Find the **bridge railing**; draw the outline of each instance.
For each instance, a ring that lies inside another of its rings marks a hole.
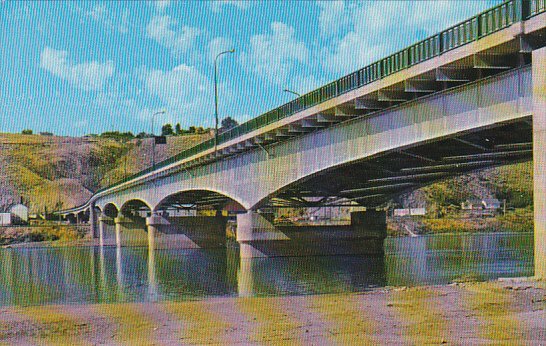
[[[529,11],[529,17],[531,17],[546,11],[546,0],[531,0]]]
[[[514,23],[531,17],[546,11],[546,0],[508,0],[438,33],[414,44],[402,50],[392,54],[361,69],[323,86],[279,107],[250,120],[238,126],[218,135],[218,144],[222,144],[311,107],[350,91],[371,83],[392,74],[477,40],[509,26]],[[181,160],[188,158],[214,147],[214,139],[209,139],[170,158],[157,164],[154,169],[150,168],[128,177],[108,187],[97,191],[101,192],[105,190]]]

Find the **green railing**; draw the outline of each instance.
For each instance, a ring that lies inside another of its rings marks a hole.
[[[529,16],[527,17],[531,17],[546,11],[546,0],[531,0],[530,4],[529,5]]]
[[[373,82],[412,66],[479,39],[509,26],[513,23],[526,19],[546,11],[546,0],[509,0],[449,28],[433,36],[427,38],[389,56],[306,94],[292,101],[248,121],[218,136],[218,144],[222,144],[241,136],[273,123],[345,93]],[[214,139],[209,139],[168,159],[157,164],[154,169],[149,168],[126,178],[106,188],[101,189],[97,193],[151,172],[210,149],[214,148]]]

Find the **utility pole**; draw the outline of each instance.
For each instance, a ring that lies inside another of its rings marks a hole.
[[[154,117],[159,114],[164,114],[167,112],[164,110],[157,112],[152,115],[151,124],[151,130],[153,139],[152,146],[152,169],[156,168],[155,167],[155,142],[156,140],[154,132]]]

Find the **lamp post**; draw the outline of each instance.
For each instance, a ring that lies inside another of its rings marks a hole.
[[[218,125],[219,121],[218,116],[218,100],[217,79],[217,61],[220,56],[224,54],[230,53],[234,53],[236,49],[232,49],[230,50],[224,51],[216,55],[214,62],[214,81],[215,103],[215,132],[214,143],[215,151],[216,153],[218,142]]]
[[[301,97],[301,94],[298,93],[289,89],[285,89],[282,91],[286,92],[291,93],[299,97]]]
[[[152,169],[156,168],[155,167],[155,140],[156,142],[154,131],[154,117],[159,114],[164,114],[167,112],[164,110],[157,112],[152,115],[151,124],[151,131],[153,139],[152,152]]]

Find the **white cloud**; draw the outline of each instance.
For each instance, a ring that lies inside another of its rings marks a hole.
[[[410,44],[440,31],[449,26],[474,15],[487,7],[488,3],[476,1],[465,2],[465,7],[459,1],[370,1],[369,2],[342,4],[335,5],[331,3],[320,5],[322,10],[319,16],[319,24],[322,32],[327,35],[326,31],[340,33],[339,37],[331,42],[331,44],[320,52],[325,70],[337,73],[349,73]]]
[[[232,40],[224,37],[216,37],[209,42],[208,47],[208,55],[209,61],[213,62],[218,53],[220,53],[224,51],[229,50],[234,48]]]
[[[214,12],[221,12],[224,7],[232,6],[240,10],[245,10],[249,8],[251,4],[251,1],[229,0],[217,0],[209,2],[211,10]]]
[[[350,21],[350,17],[346,7],[344,1],[318,1],[317,4],[320,9],[319,20],[319,26],[321,33],[324,37],[330,37],[335,36],[348,25]]]
[[[100,4],[96,6],[92,9],[92,10],[88,12],[88,15],[95,20],[99,20],[107,16],[108,15],[108,11],[105,5],[104,4]]]
[[[166,14],[165,16],[155,16],[146,27],[146,31],[148,36],[167,48],[171,50],[173,54],[181,54],[186,52],[190,49],[201,32],[198,28],[186,26],[182,25],[177,31],[174,27],[178,23]]]
[[[241,54],[240,60],[244,67],[259,76],[279,85],[285,84],[297,68],[297,65],[307,62],[309,51],[305,43],[296,39],[294,33],[294,28],[283,23],[275,22],[271,24],[272,33],[252,36],[250,40],[250,52]]]
[[[119,31],[121,33],[127,33],[129,25],[129,11],[126,9],[124,9],[120,16],[116,16],[115,14],[108,10],[105,4],[99,4],[94,7],[90,11],[84,12],[85,16],[95,21],[103,24],[106,28]]]
[[[170,6],[171,2],[172,1],[166,0],[159,0],[157,1],[153,1],[153,3],[155,6],[156,10],[160,13],[162,13]]]
[[[96,61],[92,61],[84,63],[76,64],[68,60],[68,52],[66,51],[53,49],[49,47],[45,47],[42,52],[40,58],[40,67],[84,90],[99,90],[104,86],[107,80],[113,76],[114,70],[114,63],[111,61],[101,63]]]
[[[209,79],[193,67],[182,64],[168,71],[156,70],[150,70],[146,68],[142,68],[139,72],[140,77],[144,80],[147,91],[160,99],[162,104],[168,109],[168,117],[174,114],[178,116],[178,121],[182,122],[180,116],[191,118],[199,122],[198,117],[207,114],[211,114],[213,95],[213,86]]]

